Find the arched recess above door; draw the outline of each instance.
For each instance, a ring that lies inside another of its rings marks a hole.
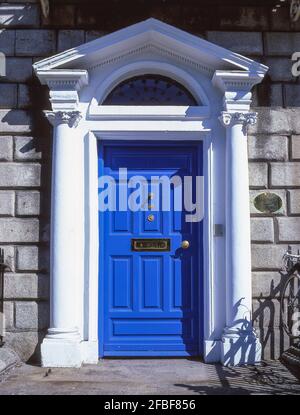
[[[185,94],[185,100],[174,104],[173,100],[170,104],[163,102],[154,104],[145,102],[144,104],[138,103],[133,103],[134,106],[141,107],[136,113],[137,118],[150,116],[156,118],[160,118],[168,112],[169,116],[173,116],[181,118],[188,116],[196,118],[207,118],[209,113],[209,101],[202,87],[196,79],[186,71],[168,63],[155,61],[140,61],[126,65],[116,70],[109,76],[96,88],[94,96],[91,101],[88,114],[90,118],[98,118],[115,116],[116,112],[116,107],[118,107],[118,113],[121,118],[126,118],[129,112],[132,118],[132,111],[128,108],[130,104],[126,103],[107,103],[106,99],[111,97],[111,95],[118,87],[126,82],[135,79],[143,79],[146,75],[155,78],[163,80],[169,79],[177,91]]]
[[[168,77],[154,74],[147,74],[128,78],[117,85],[107,96],[101,105],[171,105],[178,106],[182,105],[189,106],[197,106],[198,104],[196,100],[190,92],[182,85],[176,81]]]

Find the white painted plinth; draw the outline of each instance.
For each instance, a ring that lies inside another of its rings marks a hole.
[[[79,340],[75,341],[66,339],[55,340],[53,339],[45,338],[41,346],[42,366],[45,367],[80,367],[83,362],[81,351],[81,343]]]

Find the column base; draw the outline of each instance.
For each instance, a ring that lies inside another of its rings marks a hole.
[[[221,363],[226,366],[233,365],[231,366],[246,365],[252,365],[261,362],[261,345],[259,339],[254,331],[246,332],[234,333],[226,329],[222,337],[221,352]]]
[[[81,350],[81,338],[78,330],[75,326],[74,328],[49,328],[48,333],[41,346],[41,362],[43,367],[80,367],[83,361]]]
[[[98,341],[82,341],[81,344],[81,349],[82,359],[83,363],[90,364],[97,364],[99,360],[99,348]]]

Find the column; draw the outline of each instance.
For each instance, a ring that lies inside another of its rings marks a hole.
[[[54,127],[53,136],[52,171],[51,218],[50,252],[51,260],[50,278],[51,282],[51,316],[50,327],[41,347],[42,361],[43,366],[69,367],[80,366],[82,362],[80,350],[80,334],[78,328],[77,309],[78,305],[77,296],[77,276],[78,270],[76,258],[77,248],[76,250],[78,221],[76,213],[76,182],[74,173],[78,167],[74,155],[74,133],[81,116],[79,111],[50,111],[45,114]]]
[[[227,365],[250,364],[260,361],[261,347],[252,326],[251,254],[250,217],[247,142],[247,127],[256,123],[257,114],[248,112],[228,112],[224,111],[219,119],[226,128],[226,247],[226,326],[222,337],[221,356],[222,363]]]

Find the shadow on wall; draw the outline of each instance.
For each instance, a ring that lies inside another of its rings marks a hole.
[[[263,359],[276,359],[280,357],[284,350],[286,350],[291,345],[290,340],[283,328],[280,313],[280,297],[283,286],[286,279],[287,278],[285,273],[279,270],[280,280],[276,286],[273,278],[270,284],[269,293],[261,293],[259,297],[254,298],[255,305],[253,312],[253,318],[254,326],[258,332],[262,347],[262,355]]]
[[[52,141],[52,129],[42,110],[50,109],[49,96],[49,92],[47,87],[41,85],[37,78],[34,75],[32,81],[29,86],[29,101],[31,104],[30,112],[32,117],[33,140],[19,150],[29,152],[33,150],[41,153],[41,178],[40,201],[40,226],[38,258],[38,268],[39,272],[38,277],[37,326],[38,332],[35,349],[29,361],[41,363],[41,353],[40,348],[44,337],[50,324],[50,280],[49,276],[50,266],[50,217],[51,195],[51,181]]]

